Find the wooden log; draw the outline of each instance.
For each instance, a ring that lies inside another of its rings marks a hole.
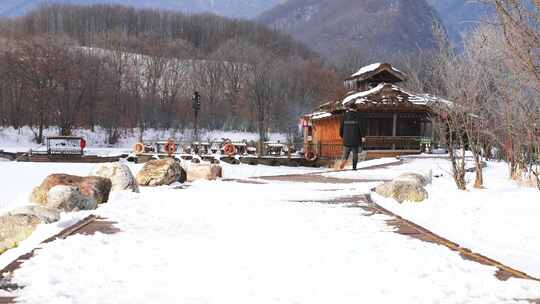
[[[220,160],[229,164],[236,165],[240,164],[241,163],[240,160],[237,159],[233,157],[224,156],[226,157],[221,157]]]
[[[239,159],[241,163],[245,164],[254,165],[258,165],[259,163],[258,158],[254,157],[242,157]]]
[[[4,158],[12,161],[16,159],[17,157],[16,153],[12,153],[8,152],[0,151],[0,158]]]
[[[115,162],[119,161],[122,156],[107,157],[95,156],[77,156],[47,155],[20,155],[15,161],[22,162],[42,162],[65,163],[100,163]]]
[[[210,155],[204,155],[202,156],[201,157],[201,158],[203,161],[212,162],[216,160],[216,158],[214,156]]]

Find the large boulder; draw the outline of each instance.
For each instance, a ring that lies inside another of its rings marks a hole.
[[[10,212],[9,211],[9,215],[21,215],[34,216],[38,218],[41,222],[47,224],[57,222],[60,218],[60,212],[56,209],[52,209],[36,205],[27,206],[15,209]]]
[[[54,209],[66,211],[92,210],[97,208],[98,204],[96,199],[93,197],[86,196],[82,194],[78,187],[71,186],[59,185],[50,189],[47,196],[47,202],[45,206],[50,209]]]
[[[406,201],[411,202],[421,202],[428,198],[428,193],[422,185],[414,181],[392,181],[383,184],[375,188],[375,192],[380,195],[389,198],[393,198],[400,203],[402,203]]]
[[[221,166],[216,164],[193,164],[186,168],[187,174],[187,181],[190,182],[198,180],[215,180],[223,176],[223,171]]]
[[[160,160],[152,160],[146,163],[137,175],[136,179],[138,184],[141,186],[158,186],[169,185],[175,182],[180,182],[182,183],[186,181],[186,174],[182,167],[181,168],[180,162],[174,159],[164,159]]]
[[[7,215],[0,217],[0,254],[4,252],[9,249],[16,247],[19,243],[29,237],[36,228],[40,221],[37,217],[29,215]]]
[[[408,182],[416,184],[423,187],[426,186],[432,182],[432,172],[431,169],[428,173],[424,174],[414,173],[410,172],[408,173],[404,173],[398,176],[394,181]]]
[[[102,177],[111,179],[112,185],[112,191],[130,190],[134,192],[139,192],[139,188],[134,176],[128,166],[124,164],[120,163],[105,163],[95,167],[92,171],[90,175]]]
[[[414,173],[410,172],[401,174],[397,178],[390,182],[385,183],[375,188],[376,193],[384,197],[393,198],[400,203],[407,201],[410,202],[421,202],[427,199],[430,196],[424,187],[432,182],[432,172],[431,170],[425,174]]]
[[[31,203],[35,203],[43,205],[47,205],[47,199],[49,191],[52,188],[60,185],[77,187],[82,195],[94,199],[99,204],[107,202],[112,186],[111,179],[97,176],[82,177],[64,174],[52,174],[45,179],[40,186],[35,188],[32,193],[30,199]]]

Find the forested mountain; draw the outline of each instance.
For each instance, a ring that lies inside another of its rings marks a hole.
[[[450,37],[454,42],[459,43],[461,39],[460,33],[466,32],[477,25],[481,21],[487,16],[494,12],[491,7],[480,1],[462,0],[428,0],[426,1],[435,8],[441,17]]]
[[[155,8],[182,11],[188,13],[194,13],[211,12],[220,15],[231,17],[251,18],[279,3],[282,3],[287,0],[2,0],[0,3],[0,16],[18,16],[38,7],[41,4],[47,3],[50,4],[56,3],[86,5],[99,4],[118,4],[132,6],[140,8]]]
[[[73,128],[99,125],[110,131],[110,141],[114,142],[118,130],[128,128],[189,128],[193,126],[191,100],[194,91],[199,91],[202,97],[200,127],[210,129],[259,130],[264,138],[266,130],[286,131],[295,126],[298,117],[319,103],[336,97],[341,82],[335,72],[324,67],[317,55],[285,34],[272,31],[257,23],[241,20],[233,20],[211,14],[193,15],[153,10],[138,10],[130,7],[105,5],[83,6],[54,5],[21,17],[0,23],[0,125],[14,126],[33,125],[40,130],[49,125],[59,126],[63,135],[69,134]]]
[[[381,49],[385,53],[395,54],[396,49],[400,52],[409,52],[413,49],[433,47],[432,38],[429,31],[437,17],[425,3],[429,3],[436,11],[441,18],[451,40],[458,45],[462,44],[460,33],[471,28],[490,11],[485,5],[477,1],[463,0],[294,0],[161,0],[157,1],[141,0],[4,0],[0,2],[0,16],[18,16],[33,10],[44,4],[59,3],[90,5],[99,3],[124,5],[142,8],[154,8],[181,11],[185,13],[193,13],[210,12],[218,15],[251,19],[261,14],[259,20],[263,23],[280,29],[292,34],[296,38],[307,43],[311,48],[333,59],[340,56],[343,49],[362,48],[364,55],[376,54],[380,59]]]
[[[14,20],[5,20],[0,28],[15,35],[36,35],[43,34],[66,35],[85,46],[95,46],[117,34],[122,36],[122,43],[129,47],[134,52],[140,51],[138,45],[146,43],[150,40],[157,40],[168,41],[171,47],[177,47],[180,43],[187,51],[192,50],[184,56],[190,58],[202,58],[219,48],[222,44],[231,39],[241,39],[281,56],[299,56],[303,58],[313,56],[307,47],[295,41],[285,34],[270,30],[263,26],[247,20],[233,20],[210,14],[203,14],[187,15],[170,11],[162,11],[151,9],[138,10],[132,7],[103,5],[84,6],[64,5],[50,5]]]
[[[331,58],[339,57],[351,50],[358,50],[368,57],[384,60],[397,55],[410,53],[422,49],[429,49],[435,46],[433,31],[433,24],[439,21],[437,13],[433,9],[425,0],[290,0],[285,3],[277,6],[259,16],[258,21],[270,27],[287,32],[313,49]]]
[[[336,0],[332,1],[318,0],[158,0],[151,1],[147,0],[1,0],[0,5],[0,16],[19,16],[37,8],[41,5],[59,3],[85,5],[100,4],[115,4],[131,6],[139,8],[153,8],[180,11],[187,13],[195,13],[210,12],[218,15],[251,19],[261,14],[260,20],[264,23],[274,26],[278,23],[280,28],[309,43],[319,34],[330,36],[338,35],[352,24],[354,19],[359,19],[357,27],[364,27],[364,30],[350,29],[341,40],[352,40],[339,48],[356,48],[359,44],[353,40],[368,37],[367,43],[373,44],[369,41],[375,37],[385,40],[379,42],[382,46],[397,46],[403,49],[431,47],[429,35],[418,30],[418,26],[430,26],[433,15],[423,1],[427,1],[441,17],[450,37],[455,43],[460,44],[460,33],[469,29],[490,10],[478,1],[462,0],[401,0],[397,1],[381,0],[377,1],[369,0]],[[335,56],[335,46],[328,49],[320,42],[315,42],[315,49],[327,55]],[[380,24],[374,33],[370,33],[374,27],[373,20],[385,20],[393,25]],[[383,37],[379,35],[381,31],[389,32]],[[377,48],[367,52],[380,53]],[[398,6],[410,6],[410,9],[403,9]],[[407,17],[395,17],[399,15],[407,14]],[[310,18],[311,22],[306,22],[305,18]],[[397,40],[394,45],[391,40]]]

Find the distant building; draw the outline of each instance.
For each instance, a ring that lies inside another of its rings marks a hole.
[[[431,118],[433,105],[443,100],[427,94],[415,94],[400,88],[397,84],[406,81],[407,76],[399,70],[386,63],[377,63],[362,68],[344,81],[345,87],[349,91],[343,100],[326,103],[318,107],[315,112],[304,116],[303,121],[305,144],[304,151],[314,153],[319,157],[325,159],[332,159],[339,158],[342,152],[341,139],[339,135],[339,129],[343,113],[348,109],[355,109],[360,113],[362,130],[365,137],[364,149],[368,150],[368,158],[409,154],[417,154],[421,152],[421,144],[429,143],[433,137],[433,128]]]

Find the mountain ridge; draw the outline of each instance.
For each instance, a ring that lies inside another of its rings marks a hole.
[[[478,23],[483,21],[488,16],[494,13],[493,9],[487,5],[477,1],[463,0],[426,0],[439,14],[445,26],[452,41],[457,44],[461,44],[461,34],[469,31],[475,27]]]
[[[44,4],[66,4],[81,5],[104,4],[117,4],[137,7],[138,8],[152,8],[173,10],[188,13],[201,13],[208,12],[229,17],[250,19],[262,12],[287,0],[222,0],[218,1],[214,0],[160,0],[156,1],[142,0],[111,0],[107,1],[103,0],[3,0],[0,4],[0,16],[9,17],[20,16]]]
[[[287,32],[316,51],[330,58],[340,57],[349,50],[365,50],[367,57],[379,58],[384,57],[388,58],[398,54],[411,53],[419,49],[431,49],[437,46],[433,30],[434,24],[441,22],[437,13],[425,0],[365,0],[361,2],[354,0],[290,0],[260,15],[257,20],[263,24],[275,29]]]

